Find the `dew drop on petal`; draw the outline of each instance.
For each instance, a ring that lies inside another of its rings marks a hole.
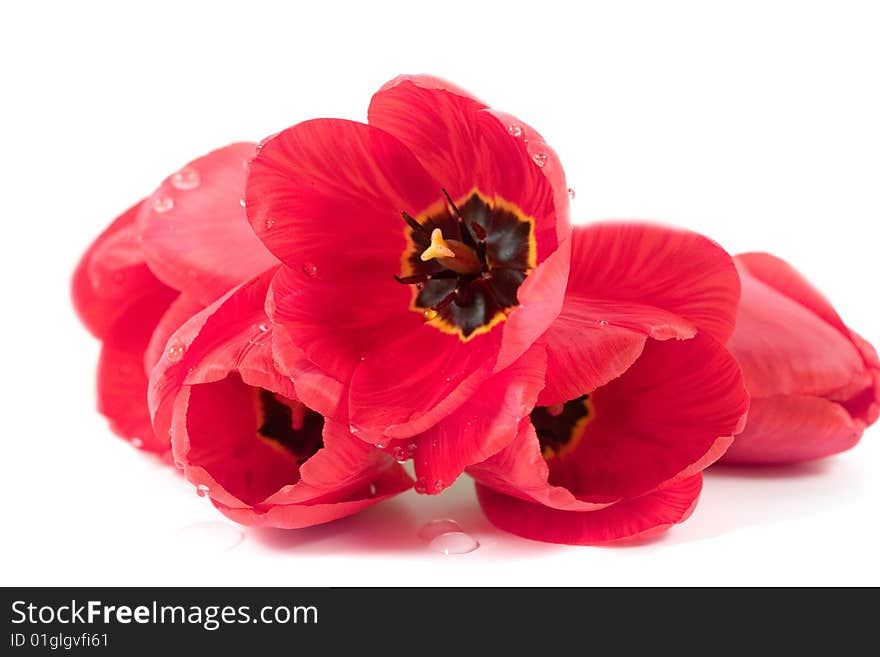
[[[533,154],[532,158],[535,164],[539,167],[544,167],[547,162],[547,154],[539,151]]]
[[[409,452],[402,446],[396,446],[393,451],[393,456],[395,460],[399,463],[403,463],[407,461],[409,457]]]
[[[425,494],[427,491],[427,486],[425,480],[420,478],[415,481],[414,485],[414,489],[416,493],[421,494]]]
[[[375,485],[376,484],[370,484],[369,488],[369,492],[370,496],[375,496],[377,493],[377,489]]]
[[[269,230],[272,229],[275,224],[275,219],[270,218],[266,218],[268,219],[265,219],[264,224],[265,230]]]
[[[143,447],[144,443],[142,439],[138,437],[132,437],[130,441],[133,447],[140,449]]]
[[[466,554],[474,551],[479,548],[479,542],[468,534],[460,531],[454,531],[441,534],[430,541],[429,546],[430,549],[445,555],[453,555]]]
[[[599,323],[599,325],[604,326],[608,325],[609,322],[606,320],[600,320]]]
[[[433,484],[433,489],[434,491],[439,493],[440,492],[444,489],[445,485],[443,481],[444,480],[437,479]]]
[[[166,353],[167,359],[172,362],[177,362],[181,360],[186,350],[186,346],[181,342],[175,339],[168,347]]]
[[[435,310],[428,308],[430,309],[426,309],[423,313],[423,317],[427,320],[432,320],[436,318],[438,314]]]
[[[258,324],[258,330],[262,332],[266,332],[269,330],[269,326],[265,323],[262,323]]]
[[[244,540],[244,533],[237,527],[228,523],[211,521],[197,522],[182,528],[175,532],[175,549],[180,548],[199,554],[220,554],[228,551],[240,545]]]
[[[377,443],[376,446],[379,449],[384,449],[386,446],[386,444],[379,442],[381,443]],[[354,432],[354,429],[352,429],[352,432]]]
[[[571,200],[574,200],[576,196],[576,191],[572,188],[568,188],[567,193],[568,191],[568,195]]]
[[[166,213],[173,209],[174,205],[174,200],[170,197],[163,195],[157,195],[152,202],[152,209],[156,212],[162,214]]]
[[[430,542],[435,538],[445,533],[454,532],[463,532],[461,526],[454,520],[447,518],[435,519],[424,524],[419,530],[417,534],[418,538],[426,542]]]
[[[200,174],[192,167],[186,166],[171,176],[171,185],[177,189],[182,190],[190,190],[196,188],[200,183]]]
[[[318,267],[313,263],[306,263],[302,265],[302,272],[307,276],[311,278],[316,278],[318,271]]]
[[[413,442],[407,446],[407,450],[410,454],[414,454],[417,451],[418,447],[417,443]]]
[[[518,138],[522,136],[523,132],[521,126],[515,124],[511,124],[513,125],[508,126],[508,133],[513,137]]]
[[[209,492],[209,487],[204,484],[199,484],[196,489],[197,495],[200,497],[205,497]]]

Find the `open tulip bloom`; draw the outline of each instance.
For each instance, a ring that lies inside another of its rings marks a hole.
[[[466,471],[476,480],[479,504],[497,527],[531,539],[572,544],[602,544],[651,537],[688,518],[698,501],[704,469],[720,459],[732,463],[785,463],[821,457],[851,448],[880,412],[880,364],[874,351],[794,269],[774,257],[754,253],[732,258],[717,244],[695,233],[630,221],[570,227],[565,173],[555,153],[534,129],[444,81],[426,76],[402,76],[383,86],[371,99],[367,123],[335,119],[306,120],[261,142],[228,145],[186,165],[112,223],[83,256],[73,278],[73,302],[85,326],[102,341],[96,397],[113,430],[144,450],[170,454],[187,479],[225,515],[241,524],[299,528],[344,517],[410,489],[437,495]],[[414,478],[400,465],[411,458]]]

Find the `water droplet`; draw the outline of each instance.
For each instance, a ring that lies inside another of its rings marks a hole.
[[[302,270],[305,275],[309,277],[313,278],[317,276],[318,268],[316,264],[310,263],[306,263],[302,265]]]
[[[521,126],[515,124],[511,124],[513,125],[508,126],[508,131],[511,136],[518,138],[522,136],[523,132]]]
[[[407,461],[409,457],[409,453],[405,447],[401,446],[396,446],[393,451],[393,456],[398,463],[403,463]]]
[[[374,484],[370,484],[369,488],[369,492],[370,496],[375,496],[377,492],[377,488]]]
[[[438,479],[434,482],[433,486],[433,490],[438,493],[442,491],[445,488],[443,480]]]
[[[349,430],[352,435],[356,435],[360,432],[359,428],[353,425],[350,425]]]
[[[265,323],[259,323],[257,329],[262,332],[266,332],[269,330],[269,326]]]
[[[209,487],[204,484],[199,484],[196,489],[197,495],[200,497],[205,497],[209,492]]]
[[[430,542],[435,538],[443,534],[451,532],[463,532],[461,526],[454,520],[447,518],[432,520],[424,524],[420,529],[417,534],[420,539],[426,542]]]
[[[170,197],[162,195],[157,195],[152,202],[152,208],[157,213],[163,214],[168,212],[174,208],[174,200]]]
[[[238,527],[224,522],[205,521],[191,524],[178,530],[174,536],[175,549],[182,548],[201,555],[208,554],[220,554],[228,551],[240,545],[244,539],[244,534]]]
[[[423,290],[425,286],[424,283],[418,283],[417,282],[416,287],[418,290]]]
[[[239,203],[241,207],[245,208],[246,206],[246,200],[243,196],[239,199]]]
[[[425,494],[427,491],[427,486],[425,481],[421,477],[415,481],[414,485],[414,489],[416,493],[421,494]]]
[[[605,326],[608,325],[609,322],[606,320],[600,320],[599,323],[599,325]]]
[[[137,437],[132,437],[130,441],[133,447],[140,449],[144,446],[144,442],[141,438]]]
[[[407,451],[411,454],[413,454],[417,451],[418,447],[417,443],[413,442],[414,443],[410,443],[407,447]]]
[[[117,284],[122,284],[125,280],[126,276],[124,272],[120,271],[114,271],[111,277],[113,282]]]
[[[387,444],[379,442],[381,443],[377,443],[376,446],[379,449],[383,449],[387,446],[385,445]]]
[[[468,534],[460,531],[453,531],[441,534],[429,542],[430,549],[445,555],[453,555],[466,554],[474,551],[479,548],[479,542]]]
[[[167,359],[172,362],[177,362],[181,360],[186,350],[186,346],[181,342],[176,340],[168,346],[166,354]]]
[[[438,445],[439,444],[437,439],[432,439],[431,443],[431,447],[436,448]]]
[[[547,154],[543,152],[537,152],[533,154],[532,158],[535,164],[540,167],[544,167],[547,162]]]
[[[265,219],[264,224],[265,230],[269,230],[272,229],[275,224],[275,219],[270,218],[266,218],[268,219]]]
[[[187,166],[172,175],[171,180],[172,186],[180,190],[190,190],[196,188],[200,183],[200,175],[194,168]]]
[[[568,195],[571,200],[574,200],[576,196],[576,191],[572,188],[568,188],[567,193],[568,191]]]
[[[432,320],[437,317],[438,313],[434,310],[429,308],[430,309],[426,309],[423,313],[424,318],[429,321]]]

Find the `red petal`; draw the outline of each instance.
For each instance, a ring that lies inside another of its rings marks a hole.
[[[184,291],[205,305],[220,297],[231,288],[278,263],[254,234],[241,203],[245,192],[246,164],[255,152],[255,143],[236,143],[214,151],[193,161],[165,180],[143,206],[138,219],[144,255],[149,265],[159,278],[173,288]]]
[[[362,275],[354,270],[346,277],[317,275],[311,278],[301,270],[283,267],[273,280],[267,306],[273,320],[284,326],[290,338],[307,358],[338,380],[348,381],[361,357],[409,332],[418,331],[425,321],[409,308],[411,301],[411,289],[396,282],[388,270],[382,271],[381,265],[376,269],[364,270]]]
[[[365,357],[354,372],[349,389],[349,409],[351,423],[361,438],[377,444],[391,438],[404,438],[423,432],[441,420],[467,400],[490,375],[501,337],[499,330],[477,336],[465,343],[455,336],[445,334],[428,325],[422,325],[418,330],[400,338],[391,338],[385,348]]]
[[[576,511],[594,510],[606,507],[609,503],[593,503],[580,500],[564,487],[554,486],[548,483],[549,470],[546,461],[543,457],[534,427],[529,419],[525,419],[520,422],[516,437],[509,445],[486,460],[468,468],[467,472],[479,483],[489,487],[500,493],[561,510]]]
[[[147,402],[147,377],[144,366],[144,355],[154,327],[176,293],[162,285],[158,291],[147,297],[140,297],[113,325],[106,334],[99,361],[97,381],[98,410],[109,419],[112,431],[135,442],[144,449],[159,452],[166,451],[169,446],[167,434],[154,434]]]
[[[804,278],[801,274],[785,261],[767,253],[745,253],[735,256],[734,260],[741,274],[747,274],[810,310],[825,321],[845,333],[847,329],[829,301]]]
[[[687,519],[693,511],[698,500],[702,484],[702,475],[698,475],[637,498],[624,500],[602,509],[591,511],[565,511],[547,507],[502,494],[482,485],[477,485],[478,500],[488,519],[499,528],[527,538],[548,542],[581,545],[598,545],[622,541],[648,538],[662,533],[670,527]]]
[[[632,330],[613,326],[595,326],[579,317],[576,304],[569,303],[547,331],[545,341],[548,357],[546,386],[541,392],[538,403],[544,406],[563,403],[596,389],[622,374],[641,356],[647,337]]]
[[[400,465],[394,464],[373,481],[372,487],[366,486],[361,490],[355,492],[345,501],[326,503],[276,505],[262,511],[249,508],[231,508],[214,501],[215,506],[225,515],[234,521],[246,525],[293,529],[303,528],[327,522],[351,515],[408,490],[412,486],[412,481]]]
[[[402,210],[417,214],[439,199],[441,185],[433,181],[401,142],[381,130],[354,122],[328,119],[300,123],[265,142],[253,163],[248,181],[248,214],[255,231],[276,255],[292,268],[273,283],[274,317],[287,324],[294,340],[305,352],[308,358],[339,380],[347,380],[361,355],[388,341],[390,331],[406,331],[418,326],[422,320],[410,310],[411,290],[395,281],[406,244]]]
[[[656,339],[683,338],[692,336],[697,329],[724,343],[732,332],[740,289],[738,274],[730,256],[714,242],[698,234],[659,226],[634,223],[604,223],[575,228],[573,233],[572,264],[565,303],[583,321],[601,325],[614,325],[642,332]]]
[[[783,464],[815,459],[847,450],[857,443],[865,427],[864,423],[854,420],[843,406],[837,403],[817,397],[780,395],[764,398],[752,398],[746,429],[739,435],[721,461],[728,463],[757,464]]]
[[[740,363],[749,393],[755,398],[779,394],[810,395],[823,396],[848,390],[850,395],[872,384],[863,357],[853,342],[848,331],[837,326],[838,320],[831,323],[799,302],[751,275],[747,269],[742,270],[742,295],[736,329],[727,346]],[[823,315],[828,315],[828,309],[823,309]],[[810,305],[815,306],[817,302],[814,298]]]
[[[477,112],[487,106],[465,92],[440,79],[427,76],[399,76],[384,85],[372,98],[368,112],[369,124],[396,137],[408,147],[432,176],[455,198],[468,193],[475,184],[474,173],[478,170],[479,156],[476,146],[480,141],[479,130],[475,119]]]
[[[161,292],[166,288],[147,267],[138,241],[136,219],[142,203],[138,203],[116,218],[108,228],[96,239],[80,259],[72,280],[72,297],[75,308],[81,320],[96,337],[103,338],[120,317],[144,298]]]
[[[292,380],[275,369],[272,354],[272,328],[264,310],[264,297],[275,272],[271,270],[243,284],[186,322],[169,340],[169,346],[152,373],[150,393],[157,431],[172,429],[174,456],[193,485],[206,487],[214,503],[227,515],[244,523],[278,526],[301,526],[346,515],[403,490],[403,473],[390,473],[394,466],[389,456],[349,435],[347,426],[327,420],[323,431],[324,447],[300,466],[291,453],[257,437],[254,388],[263,388],[292,399],[298,398]],[[324,505],[324,511],[293,511],[292,506]],[[368,489],[378,481],[386,488],[372,496]]]
[[[516,293],[520,305],[510,313],[505,323],[501,349],[493,371],[497,372],[507,367],[523,354],[552,324],[563,308],[563,298],[568,277],[571,256],[570,239],[566,241],[527,277]]]
[[[314,266],[320,277],[359,278],[385,263],[389,267],[380,274],[395,284],[391,276],[399,272],[400,258],[405,246],[402,212],[418,213],[438,201],[442,185],[433,180],[402,143],[384,131],[356,122],[334,119],[318,119],[298,124],[266,140],[260,147],[251,167],[247,183],[247,214],[254,229],[266,245],[284,262],[297,270],[304,265]]]
[[[703,333],[691,340],[683,341],[648,342],[641,356],[625,374],[590,394],[596,412],[581,441],[567,457],[550,460],[550,482],[568,488],[581,500],[601,502],[640,495],[677,476],[712,451],[718,437],[733,435],[742,428],[742,420],[748,408],[748,399],[736,362],[722,346]]]
[[[164,313],[153,331],[149,344],[144,355],[144,361],[145,371],[149,373],[165,352],[169,338],[187,321],[205,307],[203,303],[185,294],[180,294],[170,305]]]
[[[516,438],[519,422],[534,406],[538,392],[543,385],[546,359],[543,348],[536,346],[510,367],[486,381],[469,399],[454,412],[417,438],[414,461],[418,491],[420,483],[426,493],[435,494],[452,484],[467,466],[480,462],[503,449]]]
[[[348,411],[346,402],[348,395],[347,388],[340,382],[329,375],[305,357],[303,352],[294,344],[289,332],[283,324],[273,324],[272,337],[272,349],[276,367],[283,374],[293,379],[297,397],[309,407],[327,417],[345,419]]]
[[[523,124],[511,117],[488,111],[486,105],[445,81],[427,76],[401,76],[388,83],[374,95],[369,108],[369,123],[395,136],[408,146],[434,179],[440,182],[454,199],[466,194],[476,186],[485,196],[499,195],[536,219],[538,262],[543,261],[568,234],[568,199],[564,176],[554,152],[529,128],[535,144],[528,143]],[[519,130],[514,137],[511,128]]]

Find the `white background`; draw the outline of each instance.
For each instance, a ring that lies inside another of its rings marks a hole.
[[[401,71],[442,75],[534,125],[559,152],[576,193],[572,214],[581,222],[610,217],[650,218],[703,231],[734,252],[763,248],[791,260],[828,294],[848,324],[879,342],[877,227],[880,216],[880,23],[876,4],[791,2],[672,3],[446,2],[436,3],[211,3],[151,2],[136,10],[127,3],[3,3],[0,13],[0,179],[2,186],[2,411],[0,584],[286,584],[880,584],[878,514],[880,503],[880,429],[870,429],[857,449],[825,462],[781,469],[712,471],[696,514],[661,540],[629,548],[581,548],[544,545],[501,534],[482,519],[467,479],[437,499],[409,494],[353,518],[301,532],[247,531],[238,547],[236,530],[171,470],[115,439],[94,409],[92,374],[99,346],[76,321],[68,301],[69,276],[81,251],[107,222],[189,159],[233,140],[256,139],[315,115],[364,119],[371,92]],[[425,520],[451,515],[484,544],[474,553],[452,557],[429,552],[414,534]]]

